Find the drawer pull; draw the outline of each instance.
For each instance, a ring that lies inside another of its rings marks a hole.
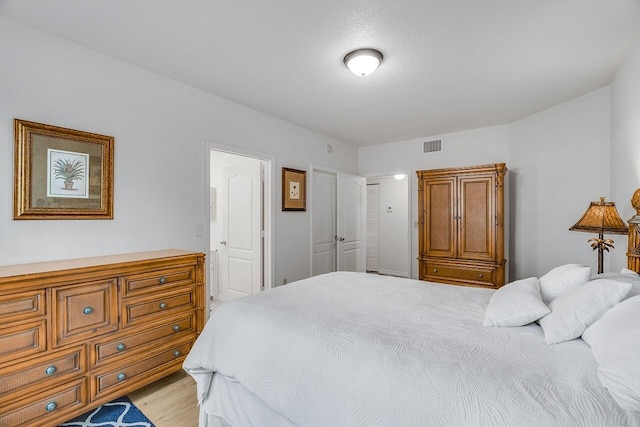
[[[118,351],[122,351],[126,349],[126,345],[124,343],[121,343],[117,344],[116,348]]]
[[[167,282],[167,281],[166,277],[162,276],[159,280],[160,284],[166,284]]]
[[[159,308],[161,309],[165,309],[167,306],[168,305],[164,302],[163,302],[159,304]]]
[[[48,412],[50,412],[56,409],[57,407],[57,403],[55,402],[50,402],[45,406],[45,410]]]
[[[92,307],[88,306],[83,309],[83,313],[86,315],[88,315],[92,313],[93,313],[94,309]]]
[[[177,357],[180,356],[180,352],[179,350],[175,350],[173,354],[175,356],[173,357]]]
[[[179,325],[175,325],[174,327],[173,325],[173,330],[177,332],[178,331],[180,330],[180,326]]]
[[[57,369],[55,366],[50,366],[45,369],[45,374],[47,375],[51,375],[55,373],[56,373]]]
[[[433,271],[435,273],[439,272],[438,271],[438,270],[434,268]]]
[[[124,373],[119,373],[117,376],[117,380],[120,381],[124,381],[122,380],[126,379],[126,374]]]
[[[483,274],[481,272],[479,275],[479,278],[483,278]]]

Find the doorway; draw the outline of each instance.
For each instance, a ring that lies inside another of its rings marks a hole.
[[[223,302],[258,292],[266,288],[270,288],[272,283],[272,214],[272,169],[273,159],[269,156],[211,143],[208,143],[206,156],[207,208],[208,225],[205,239],[207,243],[208,265],[207,283],[211,300]]]
[[[411,240],[410,229],[410,206],[409,183],[408,174],[399,174],[391,176],[367,177],[367,220],[366,225],[367,247],[367,254],[366,271],[401,277],[410,277],[410,244]]]

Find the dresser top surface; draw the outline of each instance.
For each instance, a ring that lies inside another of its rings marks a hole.
[[[0,279],[9,277],[31,275],[49,272],[105,266],[106,265],[126,263],[165,258],[194,255],[202,255],[199,252],[175,249],[161,250],[111,255],[42,262],[4,266],[0,266]]]

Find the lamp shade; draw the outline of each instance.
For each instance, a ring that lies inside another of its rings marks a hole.
[[[600,201],[590,203],[590,205],[578,222],[569,229],[571,231],[578,231],[598,233],[609,234],[628,234],[628,227],[618,213],[614,202],[605,202],[605,198],[601,196]]]
[[[381,63],[383,59],[382,53],[375,49],[368,48],[364,49],[358,49],[347,54],[344,58],[344,63],[353,74],[363,77],[370,74],[377,69],[377,68]]]

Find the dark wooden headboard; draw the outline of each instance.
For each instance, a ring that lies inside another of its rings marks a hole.
[[[628,248],[627,257],[628,259],[627,268],[632,270],[640,274],[640,188],[632,195],[631,203],[637,213],[628,222],[629,226],[628,239]]]

